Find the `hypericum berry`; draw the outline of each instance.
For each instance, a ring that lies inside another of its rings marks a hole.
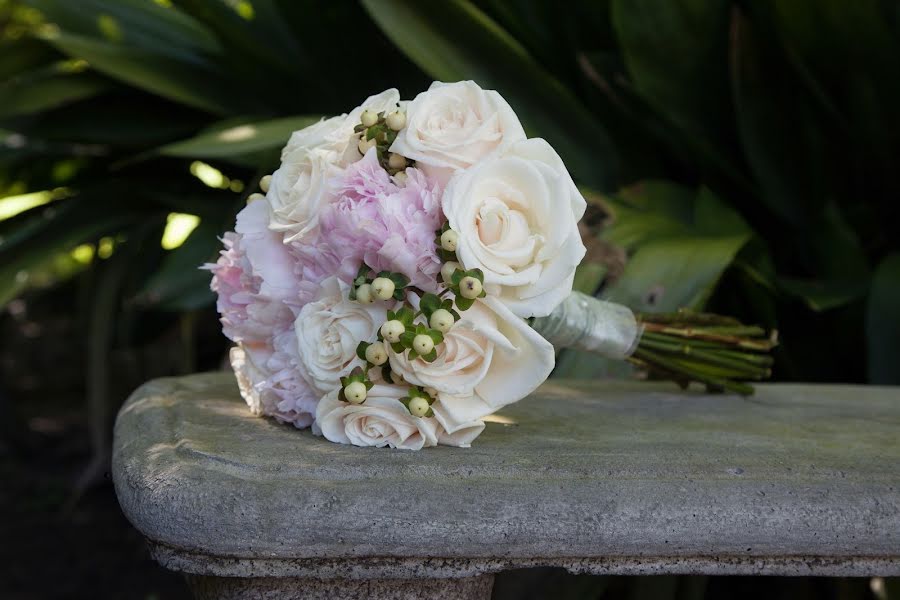
[[[367,388],[363,382],[355,381],[350,383],[345,387],[343,389],[344,397],[350,402],[354,404],[360,404],[365,401],[367,394]]]
[[[456,270],[461,268],[460,262],[452,261],[448,261],[443,264],[441,268],[441,276],[444,282],[448,284],[451,282],[452,275]]]
[[[389,375],[392,383],[399,385],[405,383],[404,377],[398,373],[394,371],[390,371]]]
[[[388,166],[393,169],[404,169],[407,165],[407,160],[404,156],[395,153],[391,153],[388,160]]]
[[[371,285],[367,283],[364,283],[357,288],[356,293],[356,299],[359,303],[364,304],[370,304],[374,302],[375,298],[373,294],[373,290]]]
[[[428,401],[424,398],[418,396],[410,399],[408,406],[410,412],[413,416],[420,417],[424,417],[428,412],[430,407]]]
[[[267,193],[269,189],[272,178],[272,175],[265,175],[260,179],[259,186],[261,190],[265,193]]]
[[[381,326],[380,331],[385,340],[386,340],[390,343],[398,343],[401,335],[405,332],[405,326],[400,320],[392,320],[386,322]]]
[[[403,187],[405,186],[408,180],[408,175],[404,171],[400,171],[393,176],[395,182],[398,186]]]
[[[415,335],[412,345],[413,349],[421,355],[428,355],[434,348],[434,342],[430,336],[423,334]]]
[[[383,343],[376,341],[367,347],[365,351],[365,355],[367,362],[377,366],[385,364],[389,358]]]
[[[461,279],[459,286],[460,288],[460,294],[467,299],[473,299],[478,297],[482,293],[483,287],[481,282],[474,277],[467,276]]]
[[[429,325],[432,329],[436,329],[442,333],[445,333],[450,330],[455,320],[452,314],[447,310],[442,308],[434,311],[429,320]]]
[[[451,229],[444,232],[440,237],[441,247],[445,250],[451,252],[455,252],[457,248],[459,236],[457,232]]]
[[[365,155],[369,150],[377,145],[376,139],[367,140],[364,136],[358,143],[358,149],[361,154]]]
[[[425,387],[424,386],[423,391],[433,398],[436,398],[438,395],[438,390],[432,387]]]
[[[371,110],[366,109],[362,113],[360,118],[362,125],[368,128],[374,125],[378,121],[378,117],[377,113]]]
[[[382,300],[388,300],[393,296],[395,289],[395,284],[391,279],[384,277],[377,277],[371,284],[372,289],[376,298]]]
[[[395,131],[399,131],[405,127],[406,123],[406,117],[405,113],[399,111],[395,111],[386,116],[385,120],[388,127]]]
[[[264,200],[265,198],[264,194],[258,193],[251,193],[247,198],[246,202],[248,205],[259,200]]]

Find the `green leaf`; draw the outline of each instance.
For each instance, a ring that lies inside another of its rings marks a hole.
[[[430,318],[431,314],[443,306],[441,300],[437,295],[431,293],[427,293],[420,299],[420,309],[427,318]]]
[[[408,327],[412,325],[415,315],[414,311],[410,308],[404,305],[396,314],[396,319],[400,321]]]
[[[602,237],[627,248],[631,256],[620,278],[603,292],[604,299],[623,304],[638,312],[670,312],[682,307],[700,309],[710,297],[725,270],[729,267],[737,254],[752,237],[752,232],[737,214],[705,188],[698,192],[670,183],[655,181],[634,186],[607,200],[614,214],[614,220]],[[623,376],[630,368],[620,361],[610,361],[589,353],[567,351],[560,357],[554,377],[573,377]]]
[[[426,334],[431,338],[435,345],[437,345],[443,342],[444,338],[443,334],[439,331],[432,329],[426,330]]]
[[[612,0],[611,15],[624,60],[636,92],[678,129],[684,133],[684,137],[691,145],[704,146],[706,155],[720,155],[729,148],[732,123],[727,59],[728,25],[732,3],[728,0]]]
[[[456,296],[455,301],[456,305],[459,310],[464,311],[468,310],[474,304],[475,300],[462,297],[463,296]]]
[[[828,133],[819,120],[813,102],[800,80],[790,68],[783,53],[770,43],[771,35],[756,29],[750,21],[735,10],[732,27],[731,68],[733,94],[740,140],[751,170],[761,188],[758,197],[773,213],[800,228],[813,216],[820,213],[829,194],[831,171],[825,152],[829,147]]]
[[[320,117],[304,116],[295,116],[263,121],[233,120],[215,126],[190,139],[177,142],[159,148],[158,152],[164,155],[191,158],[229,158],[267,150],[278,149],[284,146],[293,132],[304,128],[318,121]],[[359,274],[368,274],[368,268],[364,264]]]
[[[400,335],[399,342],[403,348],[412,348],[413,342],[415,338],[416,334],[414,331],[407,331]]]
[[[221,47],[216,38],[206,27],[177,8],[166,8],[155,2],[143,0],[80,0],[76,3],[65,0],[29,0],[30,4],[39,9],[46,20],[65,32],[96,38],[137,48],[167,54],[180,60],[196,60],[200,57],[221,53]]]
[[[109,211],[110,198],[96,193],[63,201],[59,206],[51,206],[34,212],[34,216],[23,223],[18,224],[17,229],[0,241],[0,306],[4,305],[28,286],[32,271],[36,270],[47,264],[47,258],[70,250],[82,243],[92,241],[103,235],[117,233],[131,226],[156,218],[163,219],[166,214],[154,212],[136,202],[123,210]]]
[[[864,296],[869,288],[867,275],[866,277],[840,280],[809,280],[786,277],[778,278],[777,282],[778,286],[782,291],[801,298],[812,311],[820,312],[829,310],[843,306]]]
[[[423,356],[422,357],[423,360],[430,363],[437,359],[437,353],[436,349],[432,349],[429,353]]]
[[[622,276],[605,294],[606,299],[624,304],[639,312],[672,311],[682,307],[700,309],[709,297],[724,270],[729,266],[739,250],[750,240],[752,233],[740,217],[707,190],[702,189],[689,204],[685,202],[688,194],[684,188],[659,182],[630,190],[619,199],[610,199],[615,213],[615,220],[606,238],[614,243],[627,241],[626,248],[633,251]],[[670,206],[665,214],[658,212],[666,205]],[[626,236],[618,229],[620,223],[626,230]]]
[[[77,72],[67,72],[58,65],[54,65],[11,80],[0,82],[0,118],[6,118],[13,115],[33,114],[95,96],[111,88],[110,82],[91,73]]]
[[[211,273],[207,270],[201,269],[202,264],[215,261],[220,245],[217,235],[221,235],[221,225],[216,221],[201,221],[181,246],[169,252],[156,272],[148,279],[136,296],[136,301],[145,306],[172,311],[182,311],[193,310],[211,305],[216,298],[210,288]]]
[[[369,342],[363,342],[365,341],[359,343],[356,349],[356,353],[358,357],[364,361],[366,361],[366,349],[372,344]]]
[[[481,269],[476,268],[467,271],[465,276],[473,277],[483,284],[484,280],[484,275]]]
[[[390,278],[395,285],[395,289],[401,290],[407,286],[410,282],[409,278],[401,273],[394,272],[396,273],[390,273],[388,277]]]
[[[446,0],[442,2],[423,2],[416,0],[364,0],[363,5],[385,34],[414,62],[437,81],[450,82],[469,79],[477,81],[482,87],[499,91],[516,111],[531,134],[546,138],[561,155],[576,179],[608,190],[615,180],[616,156],[605,130],[574,94],[532,57],[524,47],[471,2],[464,0]]]
[[[224,75],[208,64],[195,64],[183,62],[173,57],[143,49],[130,47],[63,32],[57,32],[48,41],[59,50],[73,57],[86,59],[94,69],[111,77],[160,96],[217,114],[225,114],[238,110],[252,111],[262,105],[261,101],[245,98]]]
[[[900,384],[900,324],[900,254],[894,253],[883,259],[874,273],[866,310],[866,326],[868,361],[868,381],[873,384],[892,385]]]

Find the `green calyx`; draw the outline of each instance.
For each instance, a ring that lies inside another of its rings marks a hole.
[[[421,415],[413,415],[416,416],[420,416],[424,418],[434,417],[434,413],[431,407],[435,400],[429,394],[419,387],[411,387],[408,391],[408,395],[400,399],[400,402],[413,414],[410,408],[410,404],[414,399],[419,398],[424,399],[427,403],[429,408],[425,414]]]
[[[341,386],[339,393],[339,400],[343,402],[347,402],[347,399],[344,394],[344,388],[345,388],[352,383],[357,382],[361,383],[366,386],[367,391],[373,387],[374,383],[369,380],[366,371],[360,367],[356,366],[347,376],[340,378]]]
[[[399,343],[402,349],[408,350],[408,357],[410,361],[420,357],[427,362],[433,362],[437,357],[437,352],[436,348],[424,355],[420,355],[413,347],[413,342],[418,335],[427,335],[433,342],[435,346],[443,342],[444,337],[442,333],[423,324],[416,324],[401,335]]]
[[[438,295],[427,293],[420,299],[420,309],[428,321],[434,312],[440,309],[445,309],[453,315],[454,319],[458,321],[460,317],[459,313],[454,308],[453,300],[449,299],[441,299]]]
[[[385,271],[381,271],[373,276],[372,271],[364,262],[360,267],[351,287],[349,294],[349,300],[356,300],[356,291],[358,287],[366,283],[371,284],[376,278],[381,277],[388,278],[394,283],[395,287],[393,295],[393,299],[398,300],[403,300],[405,296],[405,290],[410,282],[409,278],[400,273]]]
[[[476,279],[482,284],[484,283],[484,273],[478,268],[466,270],[460,269],[456,269],[451,277],[451,281],[449,288],[456,295],[455,304],[458,309],[462,311],[468,310],[474,303],[475,298],[466,298],[462,296],[460,289],[460,284],[465,277],[472,277]],[[482,289],[481,293],[476,297],[481,298],[486,297],[486,292]]]

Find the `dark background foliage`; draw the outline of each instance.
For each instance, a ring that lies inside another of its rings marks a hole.
[[[219,334],[207,274],[195,268],[218,252],[216,235],[227,229],[261,176],[277,167],[279,150],[291,132],[322,116],[347,111],[373,92],[395,86],[409,99],[433,80],[473,79],[504,94],[532,134],[545,137],[558,149],[592,205],[584,230],[590,253],[577,278],[577,287],[646,311],[706,307],[780,330],[776,380],[900,384],[900,266],[898,153],[900,142],[900,3],[892,0],[597,0],[562,4],[546,0],[418,1],[198,0],[0,0],[0,369],[0,459],[13,491],[0,492],[5,513],[24,515],[8,531],[36,541],[9,558],[11,593],[26,596],[47,544],[38,527],[59,538],[54,556],[60,577],[42,580],[46,595],[73,596],[85,590],[84,568],[66,568],[94,526],[110,532],[95,556],[123,576],[102,579],[111,595],[183,594],[177,582],[153,569],[121,522],[105,480],[111,419],[129,390],[148,377],[219,367],[227,343]],[[577,597],[716,597],[726,585],[703,579],[630,580],[570,578],[543,572],[539,581]],[[792,582],[757,592],[862,597],[872,593],[866,582]],[[556,376],[592,377],[628,374],[594,357],[571,353],[561,356]]]

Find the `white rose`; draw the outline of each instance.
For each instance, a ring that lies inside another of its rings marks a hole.
[[[389,349],[390,368],[412,385],[434,388],[438,393],[438,401],[432,408],[446,431],[451,434],[465,428],[502,407],[524,398],[546,380],[553,368],[555,359],[553,346],[537,333],[522,319],[514,315],[495,298],[488,296],[461,314],[461,318],[444,336],[444,341],[436,346],[437,357],[431,364],[420,358],[410,361],[406,353],[396,353]]]
[[[353,129],[359,123],[362,110],[369,109],[377,112],[394,110],[399,100],[399,94],[396,89],[390,89],[368,99],[350,113],[325,120],[293,133],[282,152],[280,168],[273,173],[267,197],[270,208],[270,229],[285,233],[285,243],[300,239],[316,229],[321,208],[330,200],[326,182],[348,164],[360,158]]]
[[[415,160],[428,173],[430,167],[441,169],[464,169],[492,154],[501,151],[513,143],[527,138],[515,112],[497,91],[482,89],[471,80],[454,83],[434,82],[426,92],[422,92],[406,106],[407,125],[399,134],[389,150]]]
[[[420,418],[412,416],[399,399],[407,395],[407,388],[393,385],[376,384],[369,390],[365,403],[358,405],[339,401],[337,390],[325,395],[318,404],[313,432],[322,435],[331,442],[364,446],[389,447],[412,450],[438,445],[438,424],[435,418]]]
[[[554,150],[543,139],[535,138],[517,143],[500,157],[484,161],[453,176],[443,196],[443,209],[451,228],[459,234],[456,251],[460,264],[467,269],[480,268],[483,272],[486,293],[498,297],[519,317],[546,316],[571,293],[575,269],[585,254],[577,224],[584,212],[586,203]]]
[[[348,300],[348,287],[333,276],[322,282],[320,292],[316,299],[303,306],[298,315],[295,322],[299,358],[298,363],[299,372],[311,389],[322,396],[340,387],[340,377],[348,375],[355,366],[362,366],[363,362],[355,355],[358,342],[375,339],[378,328],[386,321],[386,308],[381,302],[367,305]]]

